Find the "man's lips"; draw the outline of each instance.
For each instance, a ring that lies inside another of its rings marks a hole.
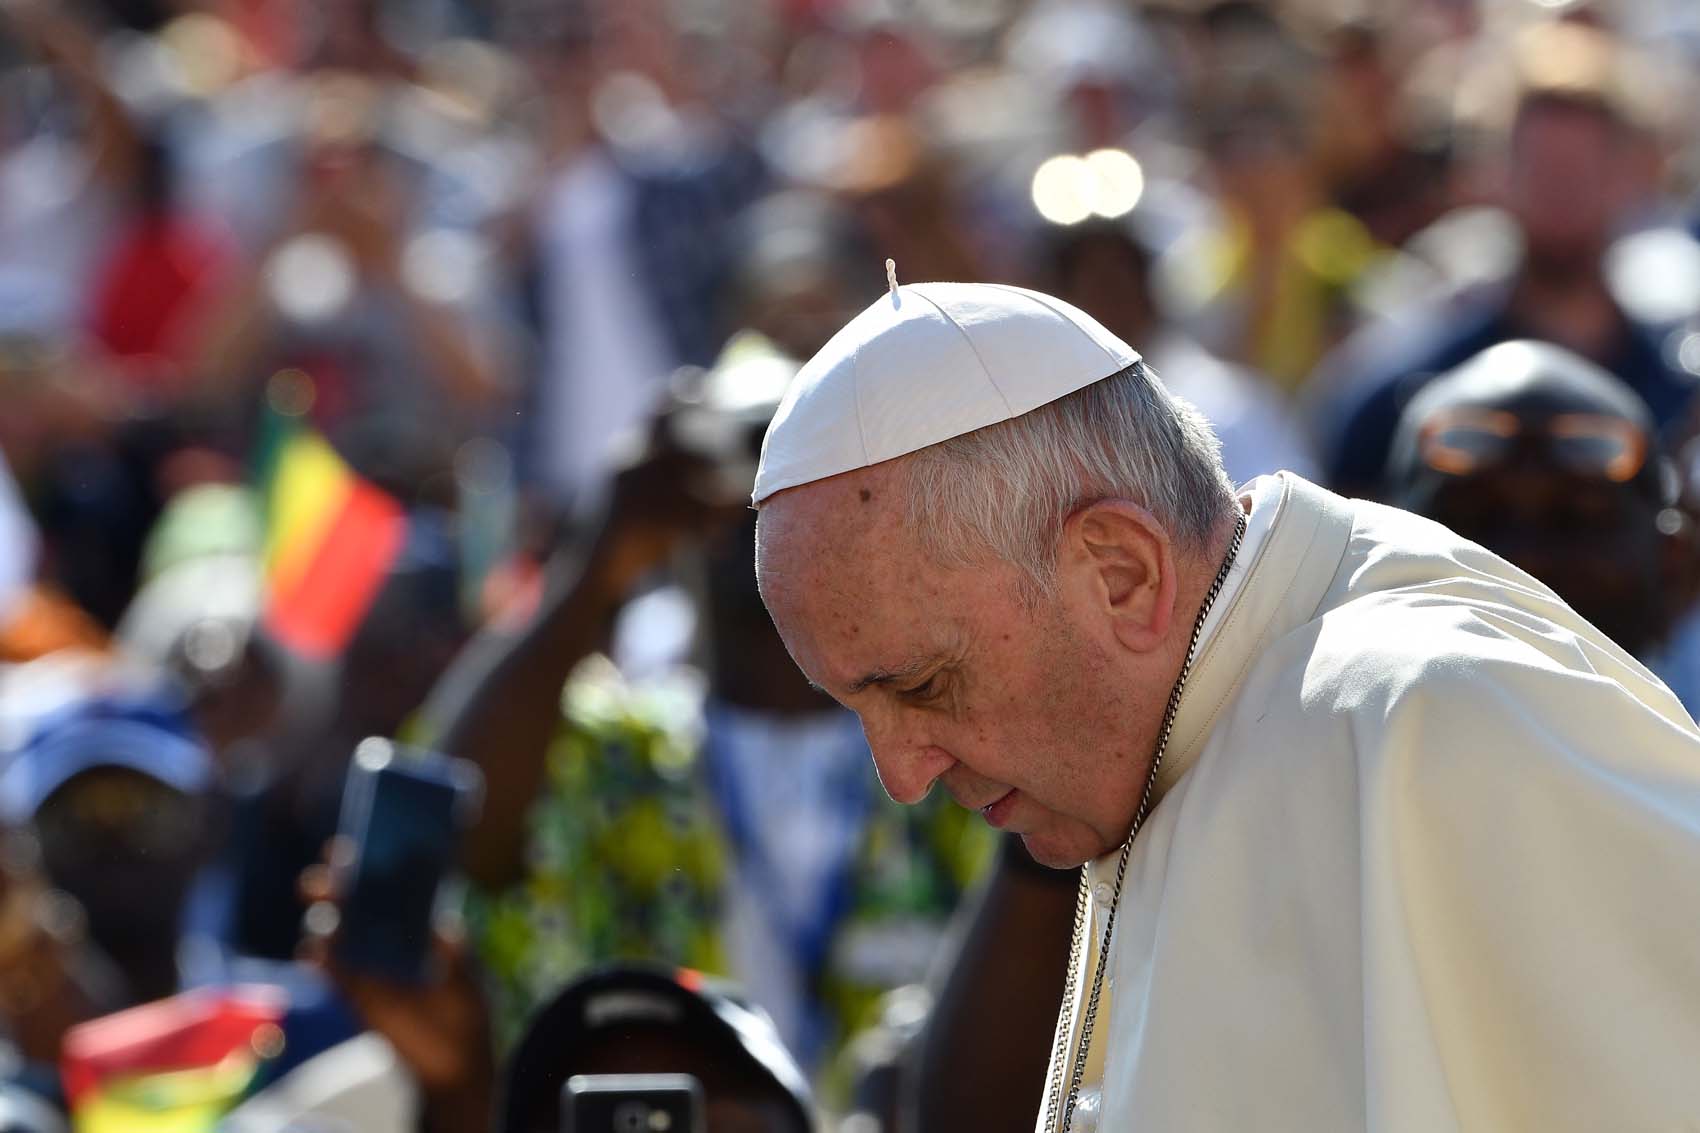
[[[992,827],[1001,829],[1008,821],[1014,806],[1017,792],[1012,788],[993,801],[979,808],[986,822]]]

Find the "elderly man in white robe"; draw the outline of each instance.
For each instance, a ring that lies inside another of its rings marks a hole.
[[[1341,498],[1285,472],[1232,488],[1207,425],[1122,343],[1074,307],[1009,286],[896,283],[799,373],[769,431],[754,495],[761,591],[794,658],[811,680],[860,715],[885,789],[907,803],[939,787],[1059,870],[1082,866],[1072,948],[1038,1130],[1575,1130],[1692,1128],[1700,1110],[1700,738],[1688,713],[1657,679],[1529,575],[1433,523],[1386,507]]]

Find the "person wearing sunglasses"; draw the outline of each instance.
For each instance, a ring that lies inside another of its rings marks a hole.
[[[1606,370],[1562,347],[1524,340],[1492,346],[1428,384],[1403,412],[1388,466],[1386,492],[1391,503],[1431,518],[1511,561],[1552,588],[1579,613],[1636,657],[1649,661],[1660,648],[1688,598],[1686,521],[1676,506],[1679,480],[1659,449],[1653,415],[1639,395]]]
[[[1335,352],[1311,379],[1309,415],[1320,442],[1330,488],[1348,496],[1373,494],[1389,458],[1400,415],[1430,375],[1448,372],[1494,344],[1530,338],[1562,345],[1605,367],[1641,396],[1662,430],[1677,429],[1692,403],[1696,382],[1677,352],[1663,349],[1673,322],[1691,314],[1671,274],[1626,270],[1639,246],[1683,258],[1694,251],[1688,236],[1663,229],[1626,240],[1657,207],[1656,181],[1647,179],[1645,155],[1657,132],[1644,99],[1629,96],[1633,74],[1647,64],[1608,31],[1570,21],[1537,22],[1513,37],[1494,74],[1509,87],[1497,160],[1474,166],[1491,201],[1511,223],[1520,252],[1505,278],[1452,290],[1446,286],[1436,301],[1420,300],[1391,319],[1372,321]],[[1485,243],[1467,239],[1457,246],[1466,259],[1486,253]]]

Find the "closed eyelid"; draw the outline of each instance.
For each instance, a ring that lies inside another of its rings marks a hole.
[[[898,695],[918,704],[928,704],[941,699],[952,690],[955,667],[953,663],[944,663],[931,671],[924,679],[909,687],[897,690]]]
[[[906,681],[912,680],[919,674],[926,670],[931,661],[914,661],[894,668],[883,668],[877,669],[852,682],[848,688],[851,693],[859,693],[870,687],[877,686],[894,686]]]
[[[921,684],[959,665],[962,655],[957,649],[918,657],[894,666],[877,668],[849,684],[850,694],[858,694],[873,686],[884,686],[901,696],[909,689],[903,687]]]
[[[919,682],[908,687],[901,688],[897,690],[901,695],[923,695],[931,690],[942,675],[943,671],[939,670],[934,672]]]

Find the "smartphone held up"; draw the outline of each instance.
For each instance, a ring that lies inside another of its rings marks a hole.
[[[350,969],[401,983],[424,984],[433,975],[433,924],[443,881],[453,868],[460,834],[475,820],[482,802],[482,778],[475,764],[441,754],[372,737],[357,747],[345,786],[338,833],[350,850],[336,864],[342,908],[333,949],[336,960]]]

